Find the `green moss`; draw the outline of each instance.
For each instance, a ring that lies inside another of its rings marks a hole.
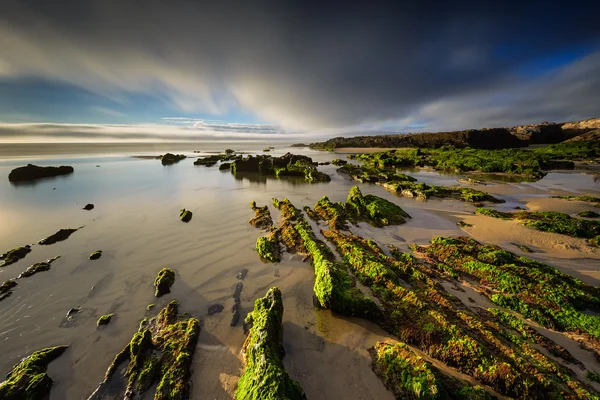
[[[596,207],[600,207],[600,197],[586,196],[582,196],[569,195],[565,196],[551,196],[552,198],[556,198],[568,200],[573,201],[578,201],[590,203],[596,206]]]
[[[1,284],[0,287],[0,301],[8,297],[12,294],[12,290],[17,284],[14,280],[10,279]]]
[[[31,246],[23,246],[8,251],[0,255],[0,260],[4,260],[0,267],[3,267],[15,263],[26,256],[27,254],[31,252]]]
[[[586,378],[593,382],[600,383],[600,374],[596,373],[592,371],[588,371],[586,374]]]
[[[589,218],[600,218],[600,213],[599,213],[592,211],[585,211],[578,213],[579,218],[580,217]]]
[[[348,163],[348,161],[337,158],[333,159],[330,163],[336,166],[342,166]]]
[[[435,368],[430,364],[417,355],[404,343],[399,343],[393,344],[378,342],[370,351],[373,364],[372,365],[375,372],[382,380],[387,388],[395,395],[397,399],[438,399],[443,390],[442,385],[435,372]]]
[[[97,326],[106,325],[108,325],[111,321],[114,314],[110,313],[112,314],[108,314],[100,316],[97,322]]]
[[[287,400],[306,399],[304,392],[298,383],[289,377],[283,367],[282,358],[285,354],[283,346],[283,328],[282,323],[283,311],[283,304],[280,290],[276,287],[272,287],[267,293],[265,297],[256,300],[253,311],[247,315],[244,325],[248,330],[248,334],[242,350],[245,362],[245,369],[239,380],[235,394],[235,398],[241,400]]]
[[[276,233],[266,236],[262,236],[257,239],[256,245],[256,249],[259,255],[262,259],[267,260],[271,262],[281,262],[280,248]]]
[[[180,220],[187,223],[188,222],[192,219],[193,213],[190,211],[185,209],[181,209],[180,212]]]
[[[63,241],[69,238],[71,234],[72,234],[78,230],[79,229],[60,229],[59,231],[39,241],[38,243],[42,245],[49,245],[54,244],[60,241]]]
[[[96,250],[89,255],[89,259],[91,260],[95,260],[99,259],[102,255],[102,250]]]
[[[232,163],[231,172],[235,174],[242,172],[247,172],[278,177],[303,177],[306,182],[327,182],[331,179],[328,175],[317,170],[315,164],[310,157],[287,153],[280,157],[273,157],[269,155],[265,155],[249,156],[245,158],[236,160]]]
[[[29,277],[39,272],[47,271],[50,270],[51,266],[50,262],[40,262],[42,263],[37,263],[32,265],[29,267],[19,275],[19,278]]]
[[[154,285],[156,289],[155,294],[156,297],[160,297],[165,294],[170,293],[170,287],[174,284],[175,278],[175,274],[173,270],[169,268],[163,268],[159,273],[157,277],[154,282]]]
[[[227,171],[231,169],[231,163],[221,163],[219,166],[219,170],[225,170]]]
[[[0,383],[0,398],[7,400],[35,400],[47,397],[53,384],[52,379],[47,375],[46,371],[49,363],[64,353],[68,346],[56,346],[35,352],[29,356],[25,358],[9,372],[4,382]]]
[[[155,306],[155,304],[150,304],[145,308],[149,311],[152,310]]]
[[[528,246],[515,243],[512,243],[513,245],[517,247],[522,251],[528,253],[533,253],[534,251],[529,247]]]
[[[190,318],[178,315],[178,305],[177,301],[171,301],[156,317],[142,321],[139,328],[128,345],[117,355],[108,369],[104,380],[95,393],[101,398],[107,393],[115,397],[114,387],[123,389],[116,395],[123,398],[126,392],[128,397],[144,398],[144,393],[156,383],[154,399],[184,399],[189,397],[189,383],[191,362],[200,331],[199,321],[194,318]],[[129,360],[124,377],[115,373],[119,367]],[[121,385],[109,385],[109,379],[123,379],[127,381]]]
[[[593,221],[574,218],[567,214],[558,212],[548,211],[533,211],[501,212],[483,208],[479,208],[475,211],[478,214],[507,220],[512,219],[519,221],[520,224],[541,231],[562,234],[575,237],[591,239],[600,234],[600,221]]]
[[[599,235],[592,238],[588,239],[588,243],[593,246],[600,247],[600,235]]]
[[[273,227],[273,221],[271,217],[269,209],[267,205],[261,207],[257,207],[255,200],[250,203],[252,209],[255,213],[255,217],[250,220],[249,223],[257,228],[262,229],[271,230]]]

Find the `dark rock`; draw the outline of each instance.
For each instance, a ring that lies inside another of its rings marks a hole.
[[[230,324],[231,327],[237,326],[238,323],[240,319],[240,305],[239,303],[235,303],[232,308],[232,318]]]
[[[185,155],[181,154],[175,155],[170,153],[166,153],[165,155],[160,156],[160,159],[163,165],[170,165],[178,162],[182,160],[187,158]]]
[[[15,168],[9,173],[9,181],[14,182],[20,182],[55,176],[66,175],[73,173],[74,171],[73,167],[69,166],[51,167],[53,166],[46,167],[42,167],[31,164],[28,164],[27,166]]]
[[[99,259],[102,255],[102,250],[97,250],[90,254],[89,258],[90,260],[94,260]]]
[[[244,280],[248,273],[248,269],[243,269],[236,275],[236,279],[240,280]]]
[[[0,260],[4,260],[0,267],[3,267],[15,263],[26,256],[27,254],[31,252],[31,246],[27,245],[26,246],[18,247],[0,255]]]
[[[240,303],[240,296],[243,289],[243,283],[239,282],[241,283],[237,283],[233,296],[235,303]]]
[[[79,229],[74,229],[70,228],[68,229],[61,229],[57,232],[55,234],[51,235],[46,238],[39,241],[38,243],[41,245],[49,245],[68,239],[70,235],[78,230]]]
[[[94,205],[90,203],[91,204],[88,204],[84,207],[82,208],[85,210],[89,210],[87,211],[94,209]]]
[[[180,212],[180,218],[182,222],[188,222],[192,219],[193,213],[190,211],[185,209],[181,209]]]
[[[222,311],[224,308],[224,306],[220,304],[213,304],[208,307],[208,315],[214,315],[214,314],[222,312]]]
[[[67,318],[82,311],[81,308],[75,307],[73,307],[67,312],[66,316]]]

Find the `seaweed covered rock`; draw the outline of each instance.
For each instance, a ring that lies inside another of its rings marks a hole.
[[[258,253],[261,258],[268,261],[276,263],[281,261],[280,248],[279,241],[277,236],[277,232],[273,232],[266,236],[262,236],[258,238],[255,246]]]
[[[541,231],[562,234],[574,237],[591,239],[600,234],[600,221],[585,220],[572,217],[565,213],[550,211],[527,211],[505,212],[484,208],[478,208],[475,212],[479,215],[483,215],[495,218],[507,220],[516,220],[522,225]]]
[[[185,209],[181,209],[180,212],[180,220],[187,223],[188,222],[192,219],[193,213],[190,211]]]
[[[221,163],[219,166],[219,170],[224,171],[229,171],[231,167],[232,164],[230,163]]]
[[[114,314],[110,313],[112,314],[108,314],[100,316],[97,322],[97,326],[99,326],[108,325],[111,321],[114,315]]]
[[[130,341],[121,352],[117,354],[106,372],[104,380],[90,397],[90,400],[98,400],[108,398],[143,398],[149,389],[156,385],[154,396],[155,400],[179,399],[188,399],[190,386],[189,381],[191,364],[200,330],[200,325],[197,319],[178,315],[178,305],[177,301],[171,301],[156,317],[142,321],[138,330]]]
[[[255,217],[250,220],[249,223],[257,228],[262,229],[270,230],[273,226],[273,221],[271,217],[270,212],[267,205],[260,207],[257,206],[255,200],[250,203],[252,209],[255,213]]]
[[[583,196],[568,195],[564,196],[551,196],[551,198],[556,198],[568,200],[573,201],[577,201],[586,202],[595,205],[595,206],[600,208],[600,197],[588,196]]]
[[[78,229],[69,228],[67,229],[61,229],[57,232],[39,241],[38,244],[43,245],[49,245],[54,244],[58,242],[63,241],[69,238],[72,234],[78,230]]]
[[[160,157],[160,158],[162,165],[170,165],[178,162],[182,160],[187,158],[188,157],[182,154],[178,154],[176,155],[171,153],[167,153],[161,156]]]
[[[20,361],[20,363],[13,367],[12,371],[8,373],[4,382],[0,383],[0,398],[7,400],[27,400],[42,399],[48,396],[53,384],[52,379],[48,376],[46,371],[49,363],[64,353],[68,346],[57,346],[37,351]]]
[[[283,366],[282,358],[285,354],[283,343],[283,328],[282,323],[283,311],[283,304],[279,288],[273,287],[267,293],[265,297],[256,300],[253,311],[246,318],[244,324],[248,334],[242,349],[245,365],[244,371],[238,382],[238,386],[235,393],[235,400],[296,400],[307,399],[299,383],[289,377]]]
[[[3,261],[0,267],[3,267],[15,263],[26,256],[27,254],[31,252],[31,246],[27,245],[26,246],[22,246],[8,251],[0,255],[0,260]]]
[[[587,218],[600,218],[600,213],[599,213],[592,211],[585,211],[578,213],[579,218],[580,217]]]
[[[73,166],[66,166],[54,167],[52,166],[44,167],[28,164],[27,166],[15,168],[9,173],[9,181],[14,182],[20,182],[34,180],[42,178],[51,177],[70,174],[74,172]]]
[[[383,381],[386,387],[394,394],[397,399],[435,399],[440,398],[443,391],[442,383],[436,373],[436,369],[421,357],[416,355],[406,344],[402,343],[393,344],[378,342],[374,347],[369,350],[372,360],[372,367],[374,371]]]
[[[102,255],[102,250],[96,250],[90,254],[88,258],[91,260],[95,260],[99,259]]]
[[[344,165],[348,163],[348,161],[337,158],[333,159],[330,163],[336,166],[340,166]]]
[[[40,262],[42,263],[37,263],[32,265],[22,272],[18,277],[19,278],[29,277],[39,272],[47,271],[51,269],[51,264],[48,262]]]
[[[9,279],[1,284],[0,287],[0,301],[8,297],[12,294],[12,290],[16,285],[17,287],[17,282],[14,281],[16,280]]]
[[[232,173],[236,174],[240,172],[257,173],[263,175],[269,175],[278,177],[291,176],[303,177],[307,182],[327,182],[332,179],[328,175],[317,170],[315,164],[310,157],[299,155],[295,155],[287,153],[280,157],[274,157],[267,155],[248,156],[242,159],[235,160],[231,166]]]
[[[174,284],[175,278],[175,273],[172,269],[168,268],[163,268],[159,273],[157,277],[154,282],[155,289],[155,296],[160,297],[165,294],[170,293],[170,287]]]

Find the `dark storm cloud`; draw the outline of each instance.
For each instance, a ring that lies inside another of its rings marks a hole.
[[[533,122],[533,118],[558,119],[599,115],[597,77],[577,70],[599,72],[597,8],[590,2],[549,3],[526,2],[353,2],[337,3],[282,1],[227,2],[78,0],[64,2],[8,1],[0,17],[0,78],[39,77],[75,85],[117,99],[124,92],[158,95],[185,112],[203,111],[219,116],[237,109],[248,110],[285,128],[373,126],[390,120],[407,125],[424,121],[428,128],[450,129],[504,123]],[[519,67],[570,48],[580,49],[581,60],[554,60],[556,70],[544,76],[545,69],[520,76]]]

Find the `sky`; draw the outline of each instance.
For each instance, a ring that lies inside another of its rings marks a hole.
[[[33,0],[3,0],[0,16],[0,142],[183,140],[234,139],[315,141],[335,136],[453,130],[517,125],[547,121],[560,122],[600,117],[600,24],[596,23],[600,4],[592,1],[546,2],[428,1],[317,1],[67,0],[56,2]]]

